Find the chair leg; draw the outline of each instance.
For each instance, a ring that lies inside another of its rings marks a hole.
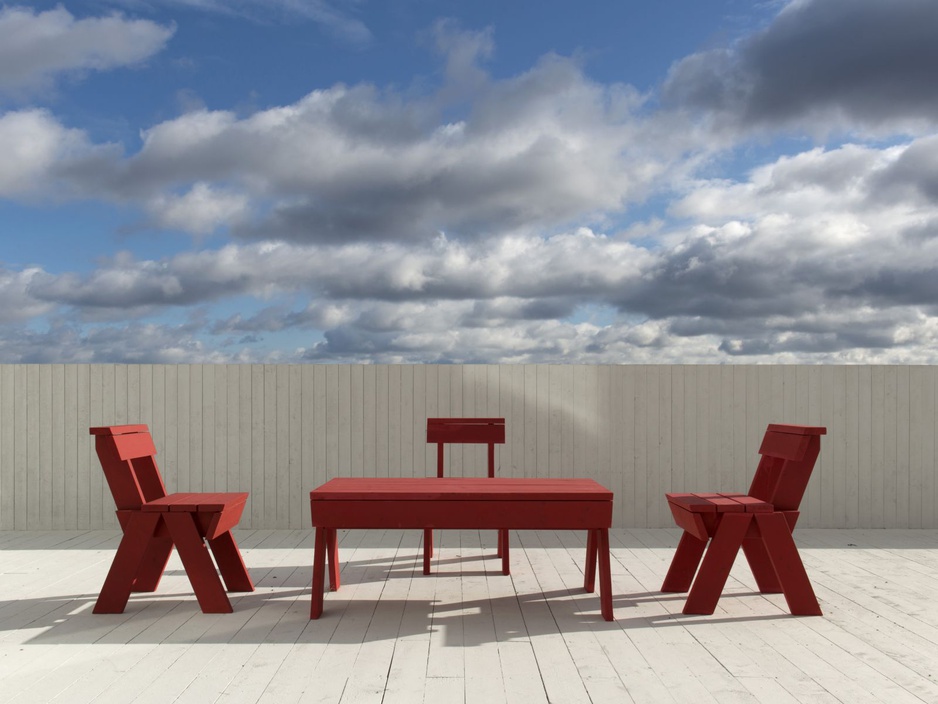
[[[779,593],[783,591],[777,575],[770,559],[762,538],[746,538],[743,542],[742,549],[761,593]]]
[[[171,554],[173,545],[172,540],[168,537],[160,537],[154,536],[150,541],[145,551],[133,583],[132,592],[156,592]]]
[[[756,523],[763,538],[768,555],[781,583],[782,589],[792,615],[823,615],[792,536],[788,523],[780,512],[756,514]]]
[[[166,512],[162,514],[203,613],[232,613],[232,608],[205,543],[197,528],[193,514],[186,512]]]
[[[229,530],[216,538],[207,540],[228,591],[235,592],[254,592],[254,586],[233,536]]]
[[[683,609],[683,614],[712,614],[720,597],[731,569],[753,517],[751,513],[726,513],[722,517],[711,540]]]
[[[689,590],[695,574],[707,544],[707,540],[701,540],[685,530],[682,535],[665,579],[661,588],[661,592],[685,592]]]
[[[120,543],[93,610],[94,614],[122,613],[129,598],[142,561],[149,549],[162,514],[138,512],[129,517]]]

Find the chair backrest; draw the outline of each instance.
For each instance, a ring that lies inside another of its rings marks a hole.
[[[749,490],[749,495],[774,505],[776,510],[793,511],[798,510],[820,450],[820,436],[826,434],[826,427],[777,424],[769,424],[759,451],[761,459]]]
[[[145,503],[166,496],[166,491],[155,459],[156,449],[147,426],[141,424],[90,428],[90,434],[95,435],[95,447],[113,498],[119,510],[138,509]]]
[[[488,444],[488,476],[493,478],[495,473],[494,444],[505,444],[505,418],[427,418],[427,443],[437,443],[437,469],[438,477],[444,476],[444,443],[461,443]]]

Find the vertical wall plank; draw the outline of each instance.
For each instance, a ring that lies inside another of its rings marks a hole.
[[[211,391],[214,401],[213,411],[214,417],[212,427],[210,448],[206,446],[205,450],[206,454],[211,453],[211,461],[206,460],[207,467],[211,472],[211,481],[214,491],[224,492],[229,491],[228,486],[228,408],[237,404],[230,403],[228,397],[229,382],[228,381],[229,365],[220,364],[214,365]],[[206,375],[204,382],[208,379]]]
[[[650,526],[657,527],[671,526],[671,517],[664,496],[670,489],[672,466],[672,453],[673,419],[671,398],[673,393],[671,369],[669,365],[657,365],[658,374],[659,416],[658,436],[656,440],[659,456],[657,464],[657,471],[658,477],[653,494],[650,498],[650,505],[654,510],[649,514],[654,518]]]
[[[349,365],[337,365],[337,420],[338,442],[338,463],[337,468],[338,476],[350,476],[352,471],[351,466],[351,445],[352,441],[351,420],[351,370]]]
[[[241,525],[245,528],[255,527],[253,519],[256,498],[253,494],[252,474],[253,460],[252,433],[253,383],[252,385],[253,372],[252,365],[237,365],[236,371],[232,376],[237,378],[237,396],[228,395],[230,400],[237,399],[237,407],[232,422],[236,431],[234,435],[234,444],[237,461],[232,463],[231,469],[233,473],[229,482],[236,482],[236,490],[249,492],[249,497],[242,518]]]
[[[16,478],[17,473],[14,450],[15,436],[14,430],[15,420],[14,365],[0,364],[0,530],[13,530],[16,526],[15,520]]]
[[[401,365],[393,365],[388,368],[388,470],[390,476],[402,476],[401,449],[401,437],[403,429],[401,415],[402,411],[401,404],[402,391],[401,386]]]
[[[699,476],[700,461],[697,438],[699,417],[697,399],[699,394],[697,384],[699,366],[694,365],[688,365],[683,368],[684,384],[684,395],[682,399],[682,411],[684,415],[684,454],[685,460],[682,484],[674,486],[674,491],[681,492],[691,492],[705,489],[700,485]]]
[[[251,515],[252,527],[273,527],[264,523],[266,496],[266,484],[264,470],[265,436],[265,379],[264,364],[251,364],[250,369],[251,374],[250,393],[250,444],[251,454],[250,471]]]
[[[199,454],[198,461],[198,471],[201,478],[203,491],[213,492],[219,490],[216,485],[215,453],[216,447],[215,440],[217,429],[216,385],[215,380],[219,370],[224,369],[221,365],[199,365],[201,372],[201,431],[199,441],[197,445]]]
[[[65,425],[64,417],[65,411],[65,370],[62,364],[50,364],[48,400],[50,404],[51,428],[51,436],[43,443],[51,449],[49,460],[50,466],[51,504],[50,529],[62,530],[68,527],[65,522],[66,502]]]
[[[389,400],[390,384],[389,386],[390,373],[388,365],[377,366],[375,372],[375,396],[376,400],[375,417],[376,428],[375,432],[376,438],[375,460],[377,476],[389,476],[390,468],[389,464],[391,415]]]
[[[672,431],[670,441],[670,451],[671,455],[669,483],[666,488],[666,492],[681,492],[685,483],[686,441],[686,426],[687,418],[684,410],[686,365],[672,365],[669,370],[671,378],[671,390],[670,409]]]
[[[64,512],[63,523],[65,528],[73,530],[79,528],[78,515],[78,492],[80,447],[79,442],[79,428],[86,420],[79,415],[78,390],[78,367],[74,365],[63,365],[63,440],[64,502]],[[88,426],[86,424],[83,429],[87,433]],[[82,474],[82,482],[86,478]]]
[[[361,457],[363,476],[375,477],[377,464],[376,457],[377,433],[376,421],[377,415],[377,397],[376,388],[377,378],[375,365],[364,365],[362,372],[362,389],[361,393],[362,419],[362,439],[363,445]],[[434,412],[435,410],[435,397],[434,399]]]
[[[268,448],[266,455],[268,459],[272,458],[273,466],[264,469],[273,475],[276,488],[274,505],[272,509],[274,518],[273,525],[281,529],[289,527],[290,516],[293,511],[292,505],[300,498],[291,492],[292,480],[290,433],[290,365],[270,365],[274,370],[274,399],[271,403],[276,420],[275,431],[272,436],[273,449]]]
[[[849,528],[855,528],[859,526],[860,499],[859,494],[860,484],[859,415],[860,394],[859,387],[859,368],[854,365],[842,367],[844,374],[843,382],[844,386],[844,484],[843,489],[845,505],[841,524]]]
[[[898,527],[905,528],[910,527],[910,461],[910,388],[910,368],[906,364],[897,368],[897,412],[895,425],[897,436],[897,443],[896,474],[897,478],[896,509],[898,520]]]
[[[265,364],[263,368],[263,413],[264,423],[262,435],[263,453],[264,498],[262,519],[263,525],[273,528],[280,527],[278,512],[281,488],[278,474],[280,455],[280,447],[278,441],[278,396],[283,389],[278,388],[277,365]]]
[[[205,490],[203,457],[204,409],[203,368],[202,364],[194,364],[189,367],[189,392],[188,397],[189,429],[187,453],[188,457],[188,474],[190,491],[200,492]]]
[[[576,431],[577,419],[573,396],[574,368],[567,365],[548,365],[549,408],[548,413],[548,440],[546,464],[547,476],[554,477],[563,476],[564,471],[570,473],[575,465],[574,456],[574,436]],[[563,374],[567,370],[570,374]]]
[[[908,526],[912,528],[922,528],[923,508],[922,494],[924,489],[924,458],[923,454],[924,444],[922,416],[925,410],[925,399],[926,391],[924,387],[925,381],[924,368],[920,366],[911,366],[909,370],[910,387],[909,394],[910,415],[909,420],[909,497]]]
[[[412,457],[411,461],[413,476],[420,477],[427,476],[427,452],[426,433],[427,403],[427,367],[423,365],[410,366],[413,374],[413,409],[411,415],[413,419],[411,427]]]
[[[648,495],[648,438],[647,431],[649,420],[647,378],[647,365],[637,365],[635,369],[634,384],[634,466],[633,485],[632,489],[634,498],[633,509],[635,525],[640,526],[648,525],[647,519]]]
[[[286,518],[285,527],[290,528],[300,527],[304,513],[304,503],[308,507],[308,498],[304,498],[304,488],[306,493],[316,487],[303,485],[303,474],[302,455],[304,430],[302,424],[302,386],[301,367],[297,365],[288,365],[288,386],[287,391],[289,412],[288,428],[289,444],[288,464],[289,468],[289,489],[288,496],[289,512]]]
[[[414,476],[414,428],[415,424],[414,413],[414,371],[412,365],[403,365],[399,368],[400,377],[400,459],[396,470],[404,476]]]
[[[655,526],[657,522],[657,511],[661,498],[658,492],[658,477],[661,471],[659,446],[661,415],[660,410],[659,365],[645,365],[644,407],[645,425],[645,447],[644,494],[645,503],[643,524],[649,526]]]

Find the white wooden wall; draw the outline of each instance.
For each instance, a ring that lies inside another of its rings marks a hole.
[[[499,476],[591,477],[614,490],[616,526],[671,526],[663,495],[667,491],[746,490],[756,463],[758,444],[769,421],[827,425],[820,462],[810,483],[801,525],[819,527],[938,527],[936,500],[936,366],[737,366],[433,365],[0,365],[0,530],[115,528],[113,506],[88,433],[89,426],[144,422],[152,429],[164,478],[169,491],[250,491],[251,498],[241,526],[263,528],[309,527],[308,491],[334,476],[421,476],[435,473],[435,448],[424,443],[427,416],[505,416],[508,442],[496,450]],[[485,447],[457,446],[447,453],[451,472],[484,475]]]

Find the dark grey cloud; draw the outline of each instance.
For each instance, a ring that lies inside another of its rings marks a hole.
[[[800,126],[811,131],[837,126],[910,129],[938,123],[938,85],[933,78],[938,61],[938,43],[934,38],[938,22],[938,3],[928,0],[795,0],[789,3],[765,29],[742,39],[731,48],[709,50],[685,58],[673,66],[661,92],[665,104],[716,114],[716,120],[726,125],[752,127]]]

